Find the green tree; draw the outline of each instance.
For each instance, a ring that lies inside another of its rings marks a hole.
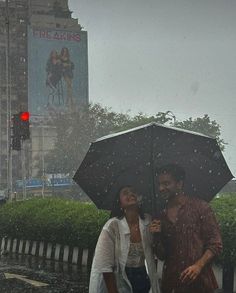
[[[67,114],[57,116],[53,122],[56,126],[57,140],[56,138],[54,150],[47,154],[45,161],[47,162],[46,171],[49,173],[69,173],[73,174],[82,160],[88,149],[91,142],[96,140],[99,137],[109,134],[119,127],[129,119],[129,115],[125,114],[117,113],[106,108],[101,107],[99,104],[91,104],[87,107],[85,107],[78,112]]]
[[[199,117],[194,119],[190,117],[186,120],[182,121],[175,121],[172,125],[176,127],[192,131],[201,133],[217,139],[217,141],[222,151],[223,150],[224,150],[226,144],[222,138],[220,138],[221,133],[220,126],[215,120],[211,120],[209,116],[206,113],[203,117]]]
[[[128,113],[124,114],[115,112],[108,108],[105,108],[98,104],[91,104],[75,113],[59,115],[53,122],[56,126],[57,137],[54,150],[47,154],[45,160],[47,173],[65,173],[74,174],[85,155],[89,147],[90,143],[98,138],[108,134],[133,128],[145,124],[153,122],[170,125],[181,128],[199,132],[214,137],[216,137],[222,149],[224,149],[224,142],[220,137],[220,126],[215,121],[211,121],[208,115],[205,115],[201,118],[192,119],[192,118],[182,121],[177,121],[173,113],[169,111],[163,112],[159,112],[155,115],[149,115],[142,113],[132,116]]]
[[[149,116],[146,114],[141,112],[134,116],[128,116],[126,121],[123,120],[123,123],[120,124],[117,129],[114,130],[118,131],[121,131],[130,129],[136,127],[153,122],[159,123],[160,124],[164,124],[169,123],[172,121],[173,117],[169,116],[169,112],[171,111],[168,111],[164,112],[159,112],[155,115]]]

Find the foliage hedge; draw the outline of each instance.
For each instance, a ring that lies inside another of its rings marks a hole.
[[[83,203],[77,201],[53,198],[45,199],[30,199],[25,201],[9,203],[6,204],[0,208],[0,235],[1,237],[5,236],[13,238],[33,240],[42,240],[47,242],[65,244],[72,246],[77,246],[89,248],[93,248],[96,244],[101,228],[107,220],[109,216],[107,212],[97,209],[92,203]]]
[[[219,224],[220,224],[223,242],[223,252],[219,258],[219,262],[222,264],[236,266],[236,193],[230,193],[228,194],[224,194],[214,199],[211,204],[216,214]]]
[[[13,238],[33,240],[42,240],[48,242],[65,244],[75,246],[94,248],[101,229],[109,217],[108,212],[97,209],[93,204],[69,200],[54,198],[47,198],[45,199],[34,199],[18,202],[8,203],[0,208],[0,237],[6,236]],[[211,204],[215,212],[221,227],[224,248],[221,256],[219,259],[221,264],[225,263],[236,266],[236,193],[221,195],[213,200]]]

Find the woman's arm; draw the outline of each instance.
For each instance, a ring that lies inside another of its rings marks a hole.
[[[109,293],[118,293],[115,276],[113,272],[115,265],[115,234],[112,228],[113,224],[112,222],[108,229],[103,229],[99,237],[96,248],[94,258],[94,269],[97,271],[102,273],[108,292]]]
[[[110,272],[112,273],[103,273],[103,277],[108,291],[108,293],[118,293],[118,289],[117,289],[115,277],[114,273]]]

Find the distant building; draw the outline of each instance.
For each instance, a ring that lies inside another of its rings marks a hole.
[[[43,173],[45,153],[53,148],[55,137],[55,125],[53,125],[53,115],[75,111],[82,104],[88,104],[88,73],[87,50],[87,33],[83,31],[77,19],[72,18],[68,5],[68,0],[8,0],[9,19],[6,18],[6,2],[0,1],[0,120],[0,188],[6,187],[8,174],[9,146],[7,120],[7,114],[11,107],[11,114],[28,110],[32,113],[31,126],[31,139],[24,142],[23,152],[12,151],[12,170],[13,182],[18,179],[22,179],[22,173],[27,178]],[[7,93],[6,70],[7,27],[9,21],[9,87],[10,105]],[[56,64],[53,50],[57,53],[58,66],[56,70],[52,67]],[[54,63],[50,64],[50,57],[54,58]],[[55,78],[55,72],[60,73]]]

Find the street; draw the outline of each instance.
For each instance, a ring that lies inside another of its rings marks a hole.
[[[47,261],[30,256],[18,256],[9,255],[0,257],[0,293],[7,292],[11,293],[20,292],[34,292],[67,293],[71,292],[86,293],[88,292],[88,274],[86,268],[79,269],[77,266],[64,263],[60,263],[53,261]]]

